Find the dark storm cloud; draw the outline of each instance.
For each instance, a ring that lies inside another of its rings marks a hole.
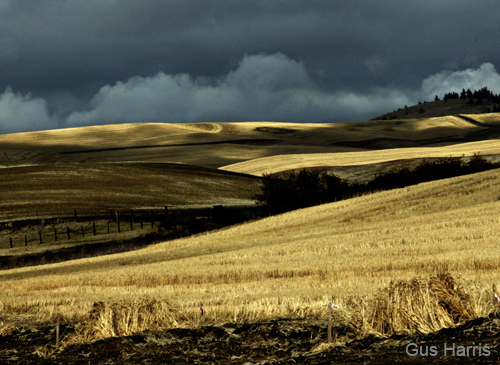
[[[459,89],[468,85],[487,86],[493,90],[500,87],[495,66],[499,67],[500,26],[497,20],[496,0],[465,1],[455,0],[406,2],[400,1],[214,1],[48,0],[0,0],[0,133],[88,124],[151,121],[189,122],[202,121],[282,120],[312,122],[362,120],[446,91],[443,85]]]
[[[271,55],[264,54],[244,56],[235,70],[215,80],[208,80],[202,77],[194,78],[186,74],[169,75],[161,72],[151,77],[134,77],[126,81],[103,87],[92,100],[90,111],[72,113],[66,120],[71,125],[79,125],[126,122],[154,121],[167,122],[191,122],[261,120],[304,122],[326,122],[332,120],[332,115],[346,119],[360,104],[365,106],[364,112],[375,112],[381,105],[385,106],[387,96],[401,104],[408,103],[408,99],[392,90],[382,90],[369,96],[340,91],[333,93],[319,88],[308,74],[304,65],[289,58],[282,54],[278,53]]]

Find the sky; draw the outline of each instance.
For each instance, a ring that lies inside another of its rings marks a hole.
[[[264,121],[312,123],[362,121],[439,96],[447,92],[487,87],[495,93],[500,93],[500,24],[498,17],[498,0],[397,0],[262,1],[232,0],[189,1],[181,0],[0,0],[0,134],[48,129],[120,123],[157,122],[178,123]]]

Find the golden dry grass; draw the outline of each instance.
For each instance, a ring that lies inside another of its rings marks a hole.
[[[400,333],[409,334],[433,332],[445,327],[452,327],[457,324],[473,319],[485,314],[481,304],[491,308],[487,303],[487,298],[481,298],[469,288],[465,288],[461,285],[448,273],[443,272],[430,277],[427,281],[417,277],[410,280],[395,280],[386,288],[382,290],[365,306],[366,312],[356,318],[362,333],[373,332],[380,334],[389,334]]]
[[[390,161],[396,161],[426,158],[436,158],[470,156],[476,153],[483,155],[500,155],[500,140],[487,140],[483,141],[464,143],[438,147],[428,147],[398,148],[370,151],[334,153],[322,153],[294,154],[280,155],[250,160],[222,167],[220,168],[223,170],[255,175],[260,176],[266,173],[270,174],[293,169],[317,167],[350,166],[355,166],[377,164]],[[499,158],[495,156],[491,160],[498,162]]]
[[[427,297],[427,302],[433,301],[448,286],[442,284],[436,295],[436,286],[424,284],[429,276],[450,272],[467,290],[452,289],[451,296],[464,294],[465,312],[471,308],[470,316],[484,315],[492,309],[490,284],[499,282],[500,252],[500,178],[498,170],[427,183],[292,212],[219,231],[155,245],[139,251],[43,266],[11,270],[0,273],[0,308],[10,320],[27,316],[40,320],[53,320],[59,308],[66,320],[83,321],[81,335],[86,339],[144,329],[141,325],[130,322],[127,318],[137,318],[140,323],[154,323],[157,327],[196,326],[199,302],[204,302],[207,324],[216,324],[228,321],[251,321],[283,317],[326,318],[328,301],[332,300],[343,308],[335,316],[355,324],[365,332],[391,333],[375,324],[369,312],[394,311],[394,306],[378,305],[380,290],[388,286],[395,296],[412,298],[416,293],[435,292]],[[103,302],[102,308],[88,327],[89,314],[94,302]],[[147,313],[157,313],[156,320],[131,314],[142,305]],[[416,275],[424,278],[416,284],[389,284],[395,280],[412,280]],[[424,300],[423,308],[435,308]],[[436,327],[420,327],[423,332]],[[413,311],[418,315],[419,305]]]

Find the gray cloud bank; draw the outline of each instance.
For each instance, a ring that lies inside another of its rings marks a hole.
[[[0,96],[0,123],[4,126],[9,125],[3,132],[14,132],[35,129],[121,123],[154,122],[175,123],[253,121],[260,120],[298,122],[331,122],[366,119],[406,105],[415,104],[417,100],[432,100],[435,94],[440,96],[449,91],[459,91],[463,88],[473,90],[486,86],[495,93],[500,93],[500,76],[492,63],[484,63],[479,68],[454,71],[442,71],[424,79],[419,90],[404,90],[387,87],[372,88],[362,92],[354,92],[347,90],[331,91],[323,89],[311,78],[304,64],[278,53],[271,55],[260,54],[244,56],[235,69],[217,78],[203,77],[193,77],[187,74],[168,74],[161,72],[149,77],[135,76],[111,85],[105,85],[96,93],[83,111],[75,111],[62,120],[50,114],[46,101],[42,98],[16,93],[9,87]]]
[[[103,87],[91,101],[91,110],[72,114],[67,119],[69,125],[148,121],[169,122],[197,122],[265,120],[299,122],[330,122],[333,118],[348,119],[354,107],[364,104],[363,110],[356,113],[368,115],[383,108],[387,108],[385,100],[387,94],[374,91],[372,95],[359,95],[348,92],[333,92],[321,89],[308,74],[303,64],[279,53],[272,55],[250,55],[243,58],[236,69],[216,79],[212,79],[201,77],[195,78],[185,74],[169,75],[161,72],[151,77],[134,77],[126,81]],[[392,90],[387,90],[391,95],[392,102],[401,103],[407,101]]]
[[[253,120],[304,122],[332,122],[365,120],[395,109],[463,88],[477,89],[486,86],[496,93],[500,92],[499,74],[494,67],[500,63],[500,28],[495,10],[497,0],[455,0],[406,2],[389,0],[381,2],[369,1],[232,1],[224,0],[202,1],[116,0],[112,1],[0,0],[0,133],[100,124],[134,122],[229,122]]]

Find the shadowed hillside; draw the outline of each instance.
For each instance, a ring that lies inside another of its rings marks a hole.
[[[409,119],[420,118],[426,118],[462,114],[480,114],[496,112],[500,112],[500,97],[494,94],[486,88],[473,91],[468,90],[461,93],[452,92],[438,96],[439,100],[435,100],[430,102],[420,102],[416,105],[409,107],[405,106],[394,111],[372,119],[375,120]]]
[[[219,204],[230,205],[252,204],[252,196],[258,189],[260,179],[245,175],[230,173],[211,169],[175,164],[145,163],[141,164],[133,163],[83,163],[81,164],[66,164],[23,166],[0,169],[0,221],[33,218],[41,218],[59,216],[72,216],[74,208],[81,214],[92,214],[112,209],[128,209],[169,206],[173,207],[178,206],[193,207]]]

